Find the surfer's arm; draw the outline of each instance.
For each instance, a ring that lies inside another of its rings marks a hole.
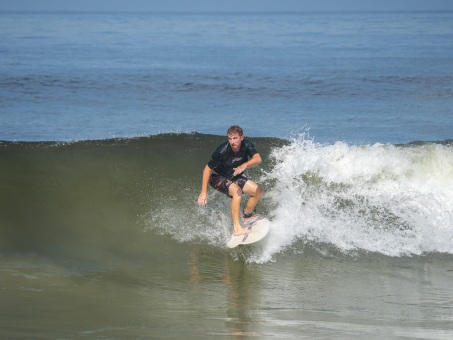
[[[208,187],[209,179],[211,174],[211,170],[208,165],[206,165],[203,171],[202,178],[202,183],[201,192],[198,199],[198,206],[202,206],[206,205],[208,196]]]
[[[238,175],[245,171],[247,168],[251,168],[256,166],[260,164],[262,162],[261,155],[260,157],[259,153],[256,153],[250,160],[242,164],[236,168],[234,168],[234,176]]]

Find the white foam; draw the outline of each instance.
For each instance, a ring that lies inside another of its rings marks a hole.
[[[261,260],[266,261],[274,255],[299,241],[333,245],[341,251],[362,250],[397,256],[432,252],[453,253],[453,149],[447,146],[432,144],[402,147],[380,144],[361,146],[348,145],[340,142],[330,145],[321,145],[302,137],[295,140],[289,145],[273,150],[271,158],[275,165],[262,179],[267,185],[266,199],[271,207],[273,224],[266,251],[261,255]]]

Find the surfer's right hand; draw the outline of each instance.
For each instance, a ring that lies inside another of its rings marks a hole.
[[[199,196],[198,201],[198,205],[201,207],[205,206],[207,202],[208,195],[205,193],[201,193]]]

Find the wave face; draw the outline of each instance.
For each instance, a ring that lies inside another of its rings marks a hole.
[[[0,250],[3,255],[34,254],[52,258],[113,260],[156,256],[163,251],[167,253],[182,243],[195,243],[207,247],[224,248],[231,231],[228,198],[210,189],[208,206],[199,209],[196,202],[200,187],[202,170],[215,147],[226,139],[220,136],[196,134],[164,134],[150,137],[64,143],[0,143],[0,207]],[[288,141],[274,138],[252,138],[264,159],[262,166],[250,170],[247,175],[262,184],[267,192],[258,208],[273,221],[271,233],[264,243],[248,249],[233,251],[233,255],[244,257],[246,261],[260,263],[277,260],[278,256],[307,251],[353,255],[370,252],[390,256],[422,255],[428,253],[453,253],[453,147],[451,143],[416,143],[405,145],[348,145],[340,142],[328,145],[318,144],[302,137]]]

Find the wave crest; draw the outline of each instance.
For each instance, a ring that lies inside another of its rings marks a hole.
[[[318,144],[302,136],[289,144],[273,150],[271,154],[273,166],[262,178],[271,188],[267,195],[271,209],[271,217],[273,221],[272,252],[276,253],[295,244],[299,240],[319,244],[331,244],[343,252],[362,250],[381,253],[389,256],[416,255],[432,252],[453,253],[453,149],[448,145],[430,143],[401,146],[376,144],[362,146],[350,145],[340,142],[330,145]]]

